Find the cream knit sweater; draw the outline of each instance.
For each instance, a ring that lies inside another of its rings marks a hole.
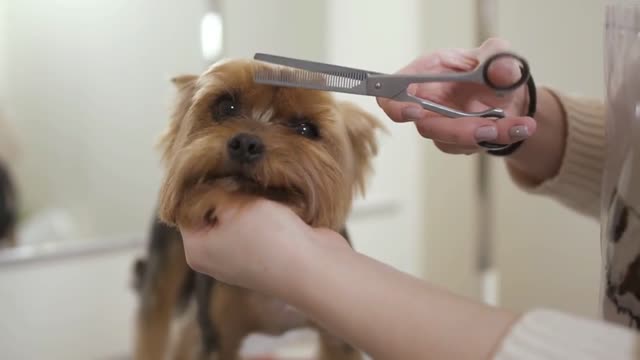
[[[545,309],[537,309],[524,314],[505,337],[494,356],[496,360],[517,359],[640,359],[640,338],[634,330],[606,321],[596,321]],[[551,196],[572,209],[595,218],[599,218],[601,185],[601,176],[603,172],[605,148],[604,106],[601,100],[573,97],[554,90],[567,114],[568,127],[567,140],[563,161],[558,175],[540,185],[533,185],[516,173],[510,170],[513,180],[524,190],[532,193]]]

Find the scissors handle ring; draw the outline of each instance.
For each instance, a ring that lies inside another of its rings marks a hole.
[[[518,88],[527,82],[530,76],[530,70],[529,65],[525,59],[512,53],[506,52],[502,52],[493,55],[486,60],[482,70],[482,74],[485,84],[494,90],[504,92],[512,91]],[[504,86],[497,84],[490,79],[489,72],[491,64],[502,58],[512,58],[519,62],[521,75],[519,79],[514,83]]]

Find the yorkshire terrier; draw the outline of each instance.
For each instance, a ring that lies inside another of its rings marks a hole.
[[[178,227],[212,225],[217,204],[247,195],[265,197],[288,205],[308,224],[315,227],[326,227],[340,232],[348,240],[345,224],[355,195],[363,193],[377,147],[376,132],[384,129],[378,120],[354,104],[336,100],[328,92],[260,85],[253,82],[255,69],[269,65],[250,60],[232,60],[215,64],[200,76],[186,75],[172,79],[178,91],[177,101],[168,130],[160,141],[166,173],[160,193],[158,215],[151,232],[148,258],[135,263],[136,287],[140,294],[135,359],[203,359],[236,360],[244,339],[253,332],[278,336],[289,330],[306,327],[318,330],[320,342],[319,359],[362,359],[362,354],[349,344],[333,336],[281,301],[241,288],[225,284],[191,270],[186,263]]]

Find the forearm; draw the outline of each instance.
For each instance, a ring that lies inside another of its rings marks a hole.
[[[538,88],[538,99],[537,112],[535,116],[537,127],[535,134],[525,141],[519,149],[506,160],[512,171],[518,173],[519,177],[525,179],[530,185],[538,184],[556,175],[561,166],[567,137],[567,124],[566,115],[558,99],[548,90],[544,88]]]
[[[377,359],[416,359],[423,358],[446,359],[488,359],[515,319],[515,315],[470,301],[433,287],[381,263],[357,253],[348,248],[338,249],[320,245],[309,258],[309,262],[300,265],[283,287],[278,295],[307,314],[331,332],[343,338]]]

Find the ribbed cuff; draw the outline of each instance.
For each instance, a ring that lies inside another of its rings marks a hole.
[[[558,98],[567,116],[567,138],[561,166],[556,176],[536,186],[523,186],[527,191],[538,194],[548,195],[575,210],[581,213],[593,216],[598,214],[602,172],[604,164],[605,144],[605,133],[604,106],[602,100],[569,96],[555,90],[550,90]],[[526,182],[519,182],[521,186]]]
[[[611,359],[624,360],[638,359],[640,340],[634,331],[609,323],[574,316],[550,310],[535,310],[525,314],[513,327],[501,343],[494,357],[495,360],[526,360],[530,359],[559,360],[577,359],[584,360],[607,360]]]

